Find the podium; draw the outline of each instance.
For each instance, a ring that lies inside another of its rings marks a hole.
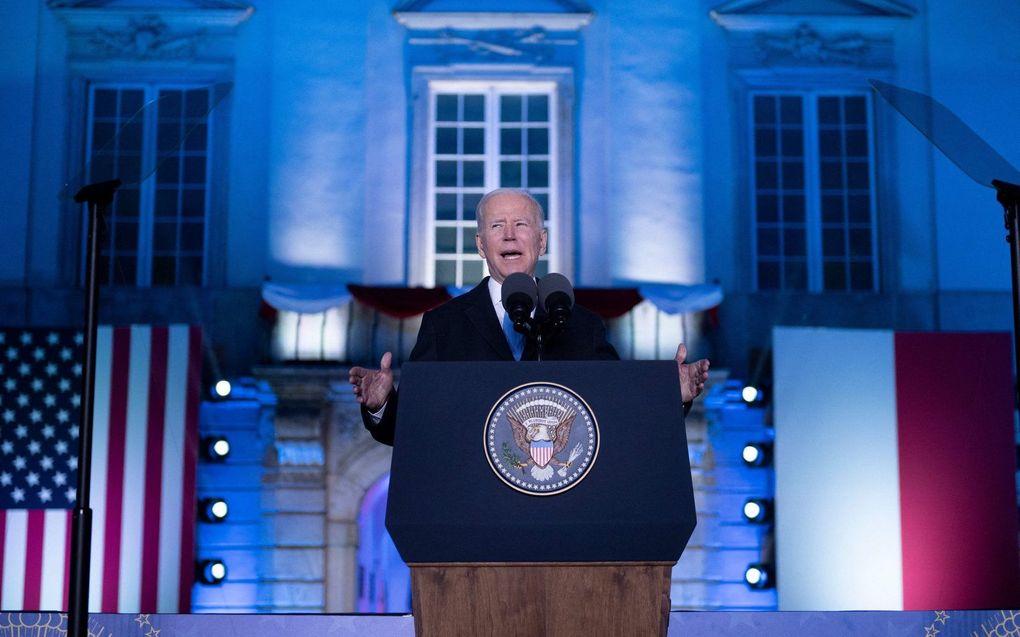
[[[695,509],[676,362],[669,361],[406,363],[402,371],[386,524],[398,550],[411,569],[413,611],[417,635],[665,635],[668,620],[670,573],[695,528]]]

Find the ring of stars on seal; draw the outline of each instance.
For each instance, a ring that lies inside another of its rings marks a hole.
[[[544,496],[561,494],[577,485],[588,475],[598,456],[600,437],[596,418],[588,403],[569,387],[548,382],[533,382],[516,387],[505,393],[493,406],[486,420],[484,430],[484,448],[489,465],[496,476],[509,487],[526,494]]]

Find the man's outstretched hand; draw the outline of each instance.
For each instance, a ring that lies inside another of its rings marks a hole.
[[[360,367],[351,368],[349,374],[349,381],[358,402],[374,413],[384,406],[393,387],[393,373],[391,369],[392,356],[391,352],[385,352],[381,359],[379,370],[372,370]]]
[[[708,377],[710,363],[706,358],[690,363],[685,363],[687,352],[686,344],[680,343],[675,358],[678,365],[682,402],[687,403],[693,401],[703,390]]]

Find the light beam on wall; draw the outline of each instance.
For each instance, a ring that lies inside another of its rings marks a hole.
[[[614,90],[630,98],[612,103],[609,108],[611,124],[609,128],[614,155],[613,170],[611,177],[609,219],[614,247],[613,277],[617,280],[633,280],[696,283],[705,281],[703,186],[702,119],[699,34],[688,25],[698,24],[697,10],[687,3],[640,3],[614,15],[614,24],[621,27],[611,49]],[[672,42],[673,46],[650,48],[648,42]]]
[[[300,9],[273,14],[273,61],[277,68],[270,70],[273,88],[269,119],[268,213],[269,273],[274,279],[307,280],[361,269],[365,218],[364,177],[365,153],[365,29],[352,28],[352,24],[363,23],[367,6],[363,3],[328,4],[302,1]]]

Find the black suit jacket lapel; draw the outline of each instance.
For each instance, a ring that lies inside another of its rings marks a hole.
[[[488,288],[488,278],[484,278],[481,283],[469,292],[470,303],[465,310],[468,320],[477,332],[499,356],[498,360],[514,360],[514,358],[493,306]]]

